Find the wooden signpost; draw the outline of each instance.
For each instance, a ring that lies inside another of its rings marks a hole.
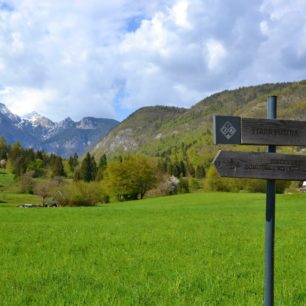
[[[214,144],[233,144],[266,145],[293,146],[302,146],[306,145],[306,121],[281,120],[269,119],[262,119],[244,118],[229,116],[214,116],[214,127],[215,133]]]
[[[272,179],[285,180],[296,180],[300,181],[306,179],[306,156],[300,155],[275,154],[267,153],[248,152],[226,151],[219,151],[213,162],[217,169],[217,170],[221,177],[246,178]]]
[[[285,146],[306,146],[306,121],[280,120],[276,120],[277,96],[270,96],[268,99],[268,106],[267,119],[244,118],[229,116],[214,116],[214,144],[237,144],[268,145],[268,152],[248,152],[226,151],[219,151],[213,162],[217,170],[221,177],[246,178],[256,178],[267,179],[266,210],[266,228],[265,251],[265,271],[264,306],[270,306],[274,305],[274,243],[275,221],[275,180],[306,180],[306,156],[300,155],[276,154],[276,145]]]
[[[306,144],[306,121],[281,120],[269,119],[261,119],[241,118],[241,128],[242,132],[241,137],[241,143],[244,144],[268,145],[291,146],[302,146]]]

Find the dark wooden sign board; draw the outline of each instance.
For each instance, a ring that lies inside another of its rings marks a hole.
[[[271,119],[265,119],[243,118],[232,116],[214,116],[214,144],[234,144],[257,145],[268,145],[291,146],[306,146],[306,121],[281,120]]]
[[[246,178],[272,179],[285,180],[306,180],[306,156],[300,155],[279,154],[273,153],[244,152],[230,151],[219,151],[213,162],[217,170],[221,177]]]
[[[241,144],[268,145],[293,146],[306,146],[306,122],[304,121],[281,120],[269,119],[261,119],[241,118]]]

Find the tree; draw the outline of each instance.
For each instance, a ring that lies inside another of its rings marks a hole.
[[[32,194],[33,192],[34,186],[35,186],[33,178],[33,171],[29,171],[31,172],[26,172],[25,174],[21,175],[19,183],[20,185],[20,192],[23,193],[28,193]]]
[[[58,176],[65,176],[65,173],[62,158],[58,156],[51,154],[50,159],[51,176],[53,177]]]
[[[44,163],[42,159],[37,158],[33,161],[29,162],[29,164],[27,166],[27,171],[31,171],[33,173],[33,177],[39,177],[43,175],[44,173]]]
[[[189,162],[187,165],[189,175],[192,177],[195,177],[195,170],[192,164]]]
[[[97,165],[93,154],[91,157],[91,171],[92,179],[90,180],[95,180],[97,173],[97,168],[98,170]]]
[[[185,177],[186,177],[186,169],[185,164],[181,159],[180,164],[180,176]]]
[[[107,167],[105,180],[111,194],[116,195],[119,200],[142,199],[147,191],[155,185],[156,179],[155,173],[156,167],[153,163],[151,159],[143,155],[135,155],[137,156],[132,156],[122,161],[123,162],[114,161]]]
[[[77,153],[73,154],[75,155],[69,157],[68,163],[71,171],[73,172],[78,165],[79,164],[78,157]]]
[[[199,164],[196,168],[195,175],[196,178],[201,179],[205,177],[205,170],[204,166],[199,166]]]
[[[7,156],[9,152],[9,145],[8,145],[3,137],[0,137],[0,160],[5,159],[7,159]]]
[[[34,190],[34,194],[40,196],[42,200],[42,205],[45,205],[46,203],[47,198],[52,194],[54,186],[54,183],[49,181],[50,182],[40,182],[37,184],[35,186],[33,192]]]
[[[84,159],[82,160],[79,172],[79,178],[85,181],[88,182],[95,180],[95,179],[97,172],[97,168],[94,156],[91,156],[89,152],[88,151]]]
[[[17,177],[19,177],[26,172],[27,165],[26,164],[26,152],[21,146],[19,142],[16,142],[16,143],[12,145],[9,155],[8,163],[8,167],[11,172]]]
[[[107,165],[107,159],[106,154],[104,154],[100,157],[98,167],[101,168],[106,169]]]
[[[45,205],[48,198],[55,194],[56,188],[61,187],[59,186],[64,186],[64,182],[62,178],[60,177],[55,177],[54,179],[46,181],[41,181],[36,184],[33,190],[34,194],[35,194],[41,197],[42,201],[42,205]]]
[[[107,166],[107,158],[105,154],[103,154],[100,159],[99,162],[96,176],[96,180],[99,181],[103,179],[105,170],[106,170]]]

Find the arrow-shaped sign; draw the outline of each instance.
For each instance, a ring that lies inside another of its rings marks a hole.
[[[289,146],[306,146],[306,121],[285,120],[263,119],[241,118],[241,144],[261,144]]]
[[[266,145],[297,146],[306,146],[306,121],[285,120],[267,119],[243,118],[231,116],[214,116],[214,144],[246,144],[261,145],[268,144]]]
[[[248,178],[274,179],[285,180],[306,180],[306,156],[300,155],[294,155],[270,153],[247,152],[225,151],[219,151],[213,162],[217,169],[217,170],[221,177]]]

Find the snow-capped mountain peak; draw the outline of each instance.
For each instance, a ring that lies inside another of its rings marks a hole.
[[[7,108],[5,104],[0,103],[0,114],[1,114],[10,119],[12,122],[17,123],[21,120],[20,117],[14,114]]]
[[[55,125],[55,123],[49,119],[41,115],[36,112],[32,112],[28,114],[24,116],[23,115],[23,119],[30,122],[32,126],[36,127],[40,125],[41,126],[48,129],[53,128]]]

